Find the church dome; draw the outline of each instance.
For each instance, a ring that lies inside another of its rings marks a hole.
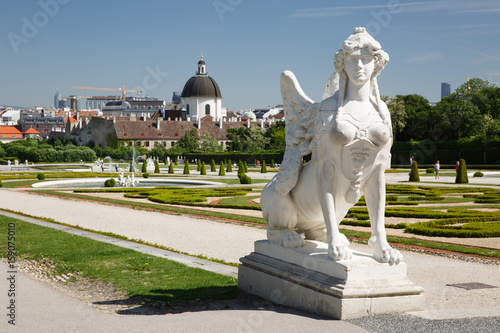
[[[206,64],[203,58],[198,62],[198,71],[195,76],[191,77],[186,83],[184,87],[182,92],[181,97],[185,98],[192,97],[217,98],[222,98],[220,90],[218,85],[216,81],[211,77],[207,75],[206,70]]]

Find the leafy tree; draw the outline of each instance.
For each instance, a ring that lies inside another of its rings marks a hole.
[[[265,136],[259,128],[255,127],[245,128],[247,127],[241,127],[239,128],[234,128],[228,129],[227,133],[227,137],[230,141],[227,149],[230,151],[238,151],[253,152],[258,151],[265,150],[271,140],[271,138]]]
[[[200,152],[210,153],[211,152],[221,152],[223,151],[223,147],[219,144],[218,140],[210,133],[206,131],[202,133],[199,146]]]
[[[184,136],[179,139],[176,144],[177,147],[184,149],[184,151],[189,152],[199,152],[199,143],[200,137],[197,129],[195,128],[194,128],[189,131],[186,132]]]
[[[387,106],[391,115],[391,119],[393,131],[393,136],[394,140],[402,133],[406,125],[406,121],[407,115],[405,108],[404,99],[398,99],[394,98],[389,100],[387,97],[383,98],[387,105]]]
[[[429,119],[429,112],[431,108],[427,99],[422,96],[415,94],[409,95],[397,95],[394,100],[394,103],[401,102],[403,103],[404,111],[407,115],[402,119],[400,114],[396,117],[396,121],[402,122],[396,126],[400,130],[404,124],[405,131],[398,132],[399,140],[404,141],[408,141],[412,139],[419,141],[429,138],[429,128],[434,128],[429,126],[429,122],[432,123],[432,119]],[[402,105],[395,105],[400,108]]]
[[[470,100],[474,98],[479,94],[481,94],[481,91],[485,88],[494,87],[494,85],[485,80],[478,78],[473,78],[464,83],[457,88],[454,93],[456,94],[458,100]]]
[[[285,126],[286,126],[284,121],[278,121],[274,124],[271,124],[271,125],[267,130],[264,135],[266,137],[271,139],[267,148],[277,150],[283,150],[286,148],[285,133]]]
[[[469,100],[459,100],[455,94],[446,97],[434,107],[437,114],[439,112],[440,121],[436,121],[435,125],[443,130],[447,139],[452,139],[456,140],[481,134],[481,122],[483,118],[478,108]]]

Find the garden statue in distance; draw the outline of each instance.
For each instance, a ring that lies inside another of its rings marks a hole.
[[[374,258],[378,261],[396,265],[402,261],[402,255],[387,243],[384,218],[385,208],[385,180],[384,171],[390,166],[390,150],[392,143],[392,129],[389,110],[381,99],[376,79],[390,58],[381,48],[380,44],[362,28],[356,28],[353,34],[346,39],[334,59],[335,70],[327,84],[322,103],[315,103],[305,95],[292,72],[286,71],[281,74],[281,88],[286,120],[286,149],[283,162],[277,175],[264,187],[261,198],[261,204],[269,241],[290,248],[305,246],[305,239],[326,242],[328,246],[328,255],[334,260],[350,259],[352,255],[347,238],[339,232],[338,225],[353,205],[364,195],[370,218],[372,233],[368,243],[374,248]],[[303,158],[311,152],[313,158],[303,165]]]

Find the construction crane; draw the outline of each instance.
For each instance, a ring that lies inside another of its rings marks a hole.
[[[141,93],[144,91],[140,90],[126,90],[125,87],[125,83],[123,83],[123,88],[117,88],[119,89],[111,88],[98,88],[88,87],[72,86],[73,89],[93,90],[115,91],[122,91],[122,100],[126,101],[126,92],[134,92]]]

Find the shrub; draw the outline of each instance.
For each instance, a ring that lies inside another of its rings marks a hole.
[[[129,172],[134,172],[133,160],[132,162],[131,160],[129,167]]]
[[[273,158],[271,161],[271,168],[274,168],[275,167],[275,163]]]
[[[248,171],[248,165],[246,161],[244,161],[244,172],[247,173]]]
[[[141,172],[144,173],[148,172],[147,171],[147,163],[145,159],[143,161],[142,168]]]
[[[220,176],[224,176],[225,174],[225,170],[224,163],[222,160],[220,164],[219,174]]]
[[[42,173],[39,173],[38,175],[37,173],[37,179],[39,180],[43,180],[47,177]]]
[[[239,175],[245,174],[245,170],[243,162],[240,160],[239,161],[238,168],[238,172],[237,173],[239,178],[241,176]]]
[[[3,187],[3,184],[1,180],[0,181],[0,187]]]
[[[214,159],[211,159],[211,172],[215,172],[217,171],[216,169],[216,165]]]
[[[474,173],[473,177],[483,177],[484,175],[482,172],[478,171]]]
[[[113,178],[109,178],[111,179],[107,179],[104,183],[104,186],[107,187],[114,187],[116,186],[116,182]]]
[[[147,172],[143,173],[143,178],[149,178],[149,174],[150,173]]]
[[[168,173],[169,174],[174,174],[174,169],[173,162],[171,161],[169,166]]]
[[[267,169],[265,160],[263,160],[261,167],[261,173],[267,173]]]
[[[232,162],[230,159],[227,164],[227,170],[225,171],[229,172],[232,172]]]
[[[415,161],[413,161],[411,168],[411,170],[409,174],[409,181],[420,181],[419,173],[418,168],[417,162]]]
[[[154,173],[160,173],[160,168],[159,163],[156,159],[155,162],[155,166]]]
[[[185,161],[185,162],[183,174],[190,174],[189,166],[189,162],[187,158]]]
[[[201,170],[201,161],[199,158],[197,161],[197,171],[200,172]]]
[[[466,164],[464,159],[460,159],[459,166],[456,177],[455,183],[469,183],[467,173],[467,169]]]
[[[204,160],[201,165],[200,175],[206,175],[206,168]]]
[[[434,174],[435,172],[434,168],[427,168],[426,171],[426,173],[430,174]]]
[[[252,179],[248,176],[246,174],[242,174],[240,178],[240,184],[250,184],[252,183]]]

